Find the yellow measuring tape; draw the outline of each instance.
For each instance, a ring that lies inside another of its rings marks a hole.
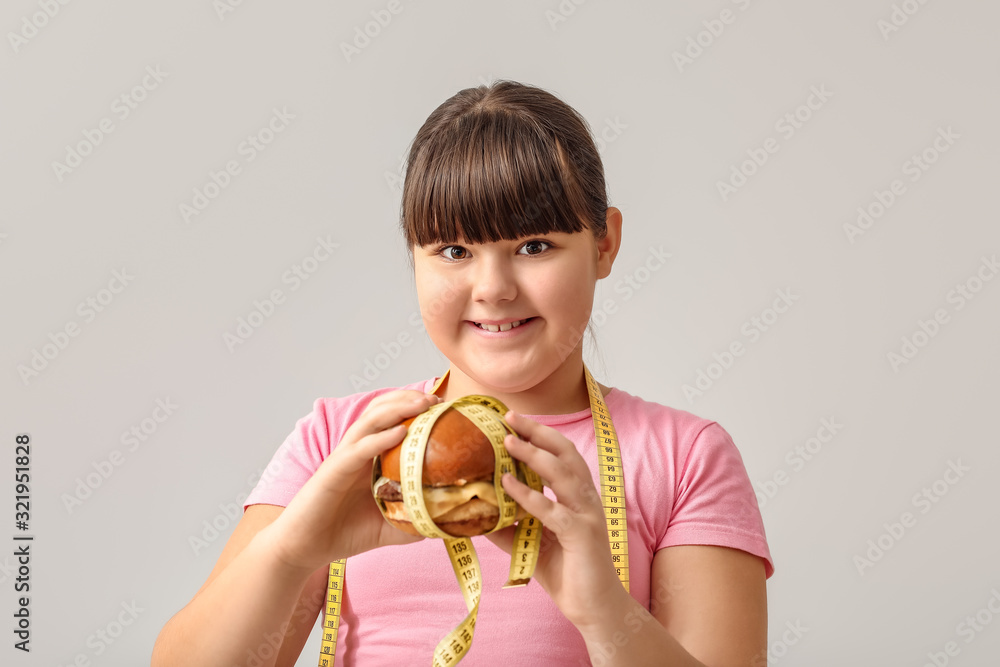
[[[487,396],[471,395],[435,405],[414,419],[401,446],[400,467],[404,506],[414,525],[423,536],[442,537],[469,612],[466,618],[436,646],[431,667],[453,665],[465,657],[472,644],[482,585],[479,562],[471,539],[450,536],[439,529],[430,518],[423,499],[422,486],[422,467],[427,440],[435,421],[446,409],[456,409],[476,424],[493,445],[496,458],[494,481],[501,517],[492,532],[514,524],[517,506],[501,486],[502,473],[517,473],[517,478],[541,492],[541,482],[536,473],[523,463],[513,461],[502,444],[506,432],[516,434],[502,418],[508,409],[499,400]],[[627,591],[629,587],[625,496],[620,452],[616,434],[599,386],[584,364],[596,437],[601,481],[601,490],[613,560],[620,580]],[[514,541],[509,578],[504,588],[527,585],[537,564],[542,524],[537,518],[527,515],[519,522]],[[334,659],[339,623],[346,558],[330,563],[319,667],[332,667]],[[430,391],[435,394],[448,375],[447,370]],[[373,471],[372,484],[378,479],[380,472],[376,462]]]

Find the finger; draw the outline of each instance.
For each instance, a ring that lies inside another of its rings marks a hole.
[[[540,449],[551,453],[568,466],[574,474],[586,478],[591,476],[590,469],[577,448],[575,444],[554,428],[533,421],[517,413],[513,420],[520,426],[528,426],[520,430],[512,424],[521,439]]]
[[[384,545],[398,545],[407,544],[423,540],[425,537],[421,535],[412,535],[403,531],[388,523],[388,521],[384,521],[380,528],[379,544]]]
[[[504,445],[513,458],[526,464],[547,481],[552,482],[570,475],[574,475],[574,471],[567,461],[563,460],[556,454],[541,447],[535,442],[531,442],[508,433],[504,439]]]
[[[363,470],[371,467],[373,458],[400,444],[405,436],[406,430],[405,426],[400,425],[389,429],[368,435],[355,442],[343,442],[336,447],[331,454],[320,466],[320,470],[328,470],[328,473],[346,480],[352,479]]]
[[[580,473],[589,470],[575,444],[554,428],[533,421],[519,414],[514,414],[514,422],[518,425],[510,424],[517,432],[518,437],[531,443],[535,446],[550,452],[559,457],[575,468]]]
[[[546,486],[552,489],[560,503],[577,512],[588,506],[597,506],[601,504],[600,496],[596,488],[590,469],[577,452],[575,460],[568,461],[551,453],[536,447],[530,443],[509,434],[505,439],[505,444],[512,457],[525,463],[546,480]]]
[[[420,414],[431,406],[441,401],[440,397],[433,394],[426,394],[416,391],[398,391],[392,393],[392,397],[366,411],[364,417],[377,429],[388,428],[397,424],[406,418]]]
[[[441,398],[435,394],[427,393],[416,390],[411,390],[399,389],[386,392],[377,396],[370,401],[369,405],[372,406],[395,402],[400,400],[404,401],[424,397],[435,397],[439,399]]]
[[[502,479],[502,484],[509,495],[520,503],[523,508],[538,519],[544,527],[540,547],[542,554],[551,547],[553,538],[563,545],[570,543],[582,544],[596,537],[603,541],[604,548],[608,548],[607,536],[603,512],[598,508],[586,508],[585,513],[579,511],[585,508],[569,506],[561,500],[555,502],[525,485],[511,475],[505,475]]]
[[[541,520],[543,524],[548,524],[558,504],[544,495],[544,494],[534,490],[509,473],[505,473],[500,480],[504,489],[525,511]]]
[[[395,394],[393,400],[374,407],[373,411],[376,416],[372,419],[366,419],[364,414],[350,426],[341,442],[334,451],[351,458],[350,468],[355,472],[368,463],[375,457],[400,444],[407,433],[407,426],[401,423],[408,417],[419,415],[441,399],[435,395],[412,391],[390,392]]]
[[[572,442],[567,439],[557,430],[549,426],[534,421],[520,414],[508,411],[504,417],[520,438],[527,440],[539,447],[555,454],[559,454],[575,448]]]
[[[392,398],[386,399],[384,395],[373,400],[358,419],[345,431],[345,438],[349,437],[358,440],[368,434],[390,429],[406,419],[420,414],[442,399],[435,395],[414,391],[394,392]],[[385,399],[377,403],[378,399]]]
[[[554,453],[539,446],[538,442],[530,441],[511,435],[506,435],[504,443],[512,457],[525,463],[546,480],[548,485],[559,497],[571,490],[559,482],[577,480],[593,485],[592,473],[586,462],[570,442],[570,448],[558,453]]]
[[[370,463],[371,459],[400,444],[406,435],[407,427],[401,423],[394,426],[378,432],[370,434],[362,438],[353,449],[352,455]]]
[[[505,552],[510,555],[513,550],[513,541],[516,529],[516,526],[510,526],[500,530],[486,534],[485,537]]]

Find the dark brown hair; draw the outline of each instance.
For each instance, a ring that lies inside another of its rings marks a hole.
[[[589,227],[598,241],[605,236],[608,201],[603,166],[587,122],[578,112],[544,89],[508,80],[498,80],[489,85],[461,90],[436,108],[423,124],[410,146],[402,195],[400,224],[407,246],[457,242],[460,235],[468,243],[486,243],[551,232],[579,232]]]

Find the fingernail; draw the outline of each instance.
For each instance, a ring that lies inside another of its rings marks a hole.
[[[508,411],[505,416],[508,420],[509,419],[512,417],[516,417],[516,414],[512,411]]]

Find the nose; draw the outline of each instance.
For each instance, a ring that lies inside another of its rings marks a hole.
[[[495,303],[512,300],[516,297],[518,292],[517,279],[513,264],[510,260],[492,253],[481,253],[473,276],[472,295],[473,300],[478,302]]]

